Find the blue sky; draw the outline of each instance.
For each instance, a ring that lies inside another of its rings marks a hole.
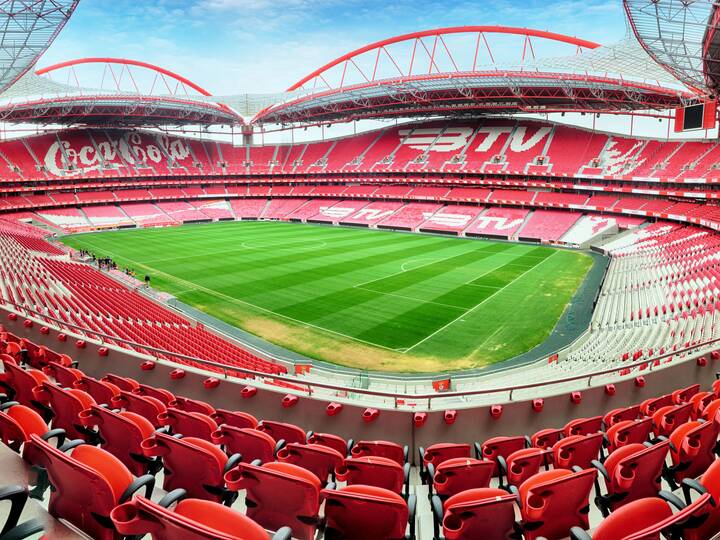
[[[154,63],[178,72],[217,94],[281,91],[307,73],[345,52],[380,39],[412,31],[448,26],[492,24],[528,27],[568,34],[604,43],[616,41],[625,35],[626,29],[620,0],[449,0],[444,2],[424,0],[98,0],[82,0],[76,12],[38,66],[85,56],[108,56],[125,57]]]

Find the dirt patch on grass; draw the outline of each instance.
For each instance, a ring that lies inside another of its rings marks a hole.
[[[362,344],[340,336],[326,336],[321,332],[311,328],[286,324],[263,317],[252,317],[244,320],[242,325],[246,330],[263,338],[310,357],[348,367],[380,371],[422,373],[466,369],[477,366],[476,362],[466,359],[451,360],[424,356],[419,356],[386,350]]]

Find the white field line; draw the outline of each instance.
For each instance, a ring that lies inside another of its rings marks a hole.
[[[385,280],[385,279],[404,273],[408,271],[413,271],[423,267],[428,266],[437,262],[443,261],[458,255],[459,254],[455,253],[443,258],[432,259],[428,258],[418,258],[407,261],[401,265],[401,270],[387,275],[382,277],[376,278],[363,282],[353,285],[353,287],[358,288],[373,282]],[[432,261],[418,266],[409,270],[404,269],[405,264],[420,260],[428,260]]]
[[[502,287],[479,303],[431,334],[427,336],[407,349],[403,354],[410,351],[416,347],[444,330],[472,312],[503,290],[517,281],[529,272],[541,266],[546,261],[552,258],[557,253],[557,251],[538,264],[530,268]]]
[[[166,276],[169,280],[178,282],[204,291],[211,295],[222,298],[236,304],[250,306],[262,311],[294,322],[302,326],[311,327],[324,332],[341,336],[351,340],[398,353],[399,349],[395,349],[361,339],[303,321],[281,314],[260,306],[232,297],[220,292],[166,273],[129,258],[94,245],[90,242],[85,241],[87,244],[118,258],[123,258],[133,263],[138,266],[159,274]]]

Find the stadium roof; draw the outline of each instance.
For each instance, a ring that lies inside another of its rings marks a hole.
[[[180,75],[154,65],[134,60],[114,58],[83,58],[49,66],[27,74],[0,95],[0,122],[128,126],[153,124],[158,125],[222,125],[243,124],[242,117],[226,104],[220,102],[205,89]],[[90,68],[101,75],[98,85],[81,86],[78,70]],[[53,80],[49,74],[64,75],[64,82]]]
[[[415,32],[374,43],[337,58],[298,81],[284,93],[213,96],[202,87],[171,71],[143,62],[113,58],[86,58],[61,63],[28,73],[0,95],[0,122],[127,126],[140,125],[244,125],[247,117],[257,124],[303,125],[382,117],[451,116],[529,112],[605,112],[662,111],[683,105],[696,97],[688,88],[652,60],[633,36],[609,46],[546,31],[496,26],[468,26]],[[94,69],[94,79],[81,72]]]
[[[568,36],[529,29],[488,26],[472,26],[440,29],[413,33],[377,42],[342,56],[303,78],[288,90],[303,92],[270,107],[258,114],[254,121],[264,123],[328,122],[358,118],[424,115],[431,113],[454,114],[585,111],[626,112],[642,110],[664,110],[682,105],[695,97],[683,84],[652,61],[632,35],[615,45],[605,46]],[[503,49],[517,52],[517,61],[500,61],[488,39],[491,34],[514,38]],[[554,54],[540,55],[537,50],[549,43]],[[486,63],[477,60],[484,55]]]
[[[720,13],[717,0],[623,0],[624,7],[633,32],[648,54],[670,73],[700,94],[717,95],[720,84],[720,34],[717,29],[720,22]]]
[[[0,93],[8,88],[31,68],[54,40],[74,11],[80,0],[0,0]]]

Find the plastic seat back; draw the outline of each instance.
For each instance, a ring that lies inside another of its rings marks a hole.
[[[137,414],[145,418],[157,428],[161,426],[157,416],[166,411],[165,405],[159,400],[152,397],[139,395],[132,392],[121,390],[120,394],[112,398],[112,407],[126,410]]]
[[[49,405],[53,413],[52,425],[53,429],[57,428],[64,429],[68,438],[86,440],[88,436],[80,420],[80,413],[96,403],[92,397],[84,391],[73,388],[64,389],[48,382],[44,382],[33,390],[37,400]]]
[[[205,414],[197,412],[189,412],[171,407],[159,414],[157,419],[162,426],[170,426],[174,434],[181,434],[185,437],[193,437],[211,441],[211,435],[217,428],[216,422],[209,416]]]
[[[284,440],[287,443],[293,443],[306,444],[306,432],[299,427],[295,425],[287,423],[263,420],[257,427],[257,429],[270,435],[276,441]]]
[[[168,404],[168,407],[170,407],[188,412],[195,412],[210,416],[216,411],[209,403],[180,396],[174,397]],[[166,391],[166,392],[172,396],[172,394]],[[141,384],[141,389],[143,388]]]
[[[119,460],[102,449],[84,444],[73,449],[69,455],[43,441],[36,435],[32,435],[30,441],[25,445],[24,456],[26,460],[46,470],[51,484],[54,488],[50,495],[48,510],[51,515],[57,518],[66,520],[94,539],[103,540],[114,540],[119,537],[113,528],[108,526],[110,519],[110,513],[119,501],[120,496],[133,480],[132,476]]]
[[[522,484],[519,489],[524,532],[524,539],[531,540],[541,537],[552,539],[566,538],[571,527],[576,526],[588,529],[589,497],[597,471],[591,469],[574,473],[563,468],[539,473]]]
[[[164,473],[164,480],[163,489],[170,491],[177,489],[184,489],[189,497],[221,502],[225,496],[223,476],[228,457],[220,448],[202,439],[187,437],[178,439],[163,433],[156,433],[153,437],[146,439],[141,446],[145,457],[160,457],[163,463]]]
[[[228,488],[235,491],[246,490],[247,515],[266,529],[274,530],[288,525],[292,530],[292,536],[301,540],[312,540],[319,522],[320,490],[320,482],[315,475],[303,468],[289,463],[270,462],[260,466],[243,463],[229,471],[224,477]]]
[[[631,444],[641,444],[647,441],[653,427],[651,418],[646,418],[639,420],[626,420],[618,422],[607,429],[606,436],[608,443],[608,450],[610,453],[621,447]]]
[[[433,487],[436,493],[442,497],[448,497],[469,489],[488,487],[493,476],[496,465],[493,461],[468,458],[455,458],[444,462],[437,467],[433,479]]]
[[[101,447],[116,457],[137,477],[147,473],[149,469],[150,460],[143,455],[142,442],[154,434],[154,427],[148,420],[136,414],[127,411],[115,412],[105,407],[94,405],[81,412],[78,418],[83,425],[90,428],[97,428],[100,436]]]
[[[545,460],[546,451],[538,448],[527,448],[516,451],[509,455],[506,461],[507,469],[507,484],[515,486],[521,485],[524,481],[538,473]]]
[[[81,390],[91,395],[97,404],[106,404],[110,406],[114,397],[120,394],[120,388],[112,383],[105,381],[101,381],[89,376],[83,375],[73,383],[73,387]]]
[[[55,362],[51,362],[43,367],[42,371],[54,379],[61,387],[74,387],[74,383],[84,375],[80,370]]]
[[[640,412],[645,416],[653,416],[657,409],[673,404],[672,396],[670,393],[665,395],[648,399],[643,401],[640,405]]]
[[[632,501],[642,498],[655,496],[660,488],[660,483],[663,467],[670,443],[669,441],[664,441],[649,447],[638,444],[633,444],[622,447],[609,455],[604,464],[609,476],[609,480],[606,484],[608,489],[609,503],[610,508],[614,510]]]
[[[384,489],[370,486],[354,485],[335,490],[323,490],[322,494],[325,501],[325,514],[327,521],[326,538],[341,538],[345,540],[366,540],[370,538],[380,540],[399,540],[405,538],[405,532],[408,522],[409,511],[407,505],[400,495]]]
[[[404,481],[404,469],[391,459],[375,456],[366,456],[357,458],[346,458],[342,464],[338,466],[335,472],[337,480],[341,482],[347,482],[347,486],[360,484],[378,487],[398,493],[402,493]]]
[[[30,407],[41,413],[44,412],[38,405],[33,389],[44,382],[49,381],[48,376],[40,370],[32,369],[25,370],[9,360],[3,360],[4,373],[0,374],[0,381],[9,391],[13,400]]]
[[[442,524],[444,537],[449,540],[471,539],[506,540],[515,536],[515,507],[516,497],[503,490],[492,488],[474,488],[454,495],[445,502],[443,520]]]
[[[436,467],[440,464],[449,459],[458,458],[467,458],[471,457],[471,447],[469,444],[459,443],[437,443],[439,444],[434,444],[425,449],[423,460],[425,465],[430,464],[434,465]]]
[[[217,409],[214,413],[209,416],[219,425],[228,425],[239,428],[256,428],[258,424],[258,420],[254,416],[244,412],[236,411],[230,411],[221,409]]]
[[[603,441],[603,434],[598,432],[586,435],[573,435],[559,441],[553,448],[553,457],[555,466],[560,468],[571,469],[575,466],[585,469],[591,468],[591,461],[599,459]]]
[[[332,448],[341,454],[346,457],[348,453],[348,442],[340,436],[333,434],[312,432],[314,433],[308,435],[307,442],[309,444],[318,444]]]
[[[618,509],[602,521],[592,535],[593,540],[615,540],[628,538],[645,529],[654,526],[672,515],[672,511],[666,502],[656,497],[649,497],[636,500]],[[659,534],[648,536],[642,536],[643,540],[660,540]]]
[[[42,417],[32,408],[13,402],[4,403],[0,408],[0,440],[11,449],[17,452],[23,444],[29,440],[30,435],[34,434],[42,437],[49,429]]]
[[[131,392],[135,390],[140,386],[138,382],[128,377],[124,377],[109,373],[101,378],[102,382],[103,381],[109,382],[115,385],[124,391]]]
[[[603,419],[600,415],[595,417],[575,419],[567,423],[564,428],[564,432],[565,436],[580,435],[586,435],[596,433],[601,430]]]
[[[712,464],[715,459],[714,449],[718,438],[718,425],[713,422],[706,422],[692,421],[681,425],[673,431],[669,438],[672,443],[670,450],[673,465],[671,470],[677,483],[686,478],[694,478],[702,473]]]
[[[258,459],[263,463],[273,461],[275,452],[276,441],[268,434],[252,428],[240,428],[229,425],[220,425],[218,429],[212,434],[211,440],[215,444],[224,446],[229,455],[239,453],[242,457],[243,462],[251,462]]]
[[[360,441],[351,449],[351,457],[358,457],[371,456],[384,457],[390,459],[402,466],[406,460],[406,453],[404,448],[395,443],[387,441],[375,440],[377,441]]]
[[[526,447],[526,439],[522,436],[515,436],[513,437],[498,437],[492,438],[484,442],[481,447],[482,457],[491,461],[496,461],[498,456],[501,456],[507,459],[510,454]],[[499,469],[495,468],[494,474],[497,475]]]
[[[304,468],[315,474],[322,483],[326,483],[330,474],[343,463],[344,456],[331,448],[321,445],[290,443],[277,452],[277,460],[284,463],[291,463]]]
[[[563,435],[563,429],[544,429],[537,432],[531,436],[531,443],[533,447],[545,449],[553,448],[551,447],[560,440]]]
[[[653,420],[653,431],[656,437],[659,436],[669,437],[673,430],[689,420],[692,410],[692,406],[689,402],[685,404],[672,406],[665,406],[657,409],[652,416]]]
[[[689,402],[693,396],[699,393],[700,389],[700,384],[695,384],[688,387],[676,390],[671,393],[673,404],[683,404]]]
[[[179,502],[173,511],[143,497],[135,497],[132,501],[116,507],[111,513],[111,518],[118,532],[125,536],[141,536],[149,533],[154,540],[268,540],[268,535],[262,527],[246,516],[221,504],[199,499],[185,499]]]
[[[603,422],[606,429],[621,421],[633,420],[637,419],[640,414],[640,405],[635,405],[633,406],[614,409],[608,412],[603,418]]]

